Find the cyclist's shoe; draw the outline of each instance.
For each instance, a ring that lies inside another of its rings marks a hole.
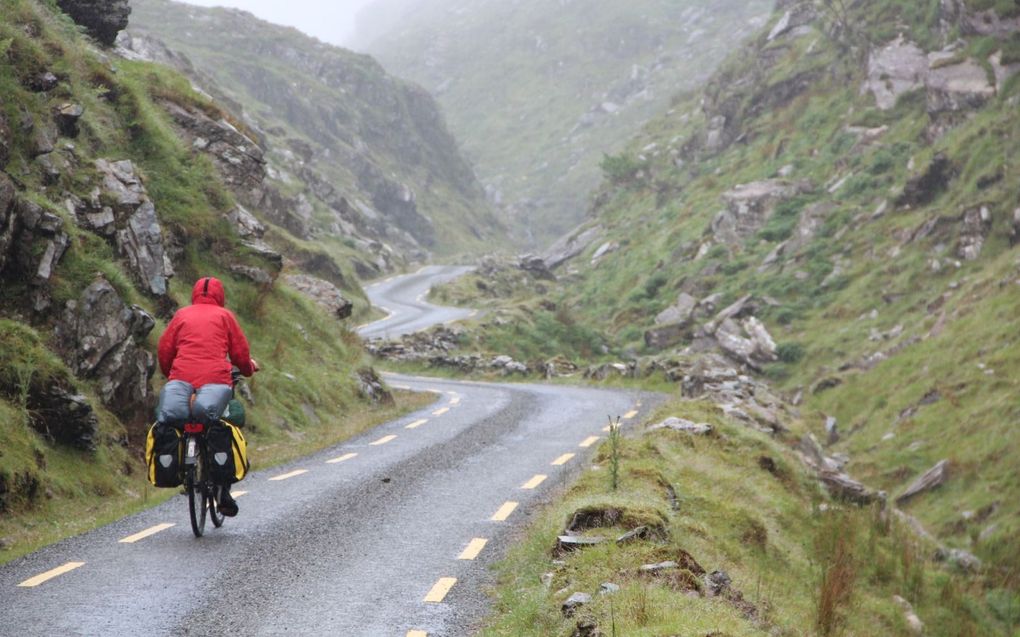
[[[221,494],[218,508],[221,514],[228,517],[233,517],[237,515],[239,508],[234,498],[230,494],[228,490],[224,489]]]

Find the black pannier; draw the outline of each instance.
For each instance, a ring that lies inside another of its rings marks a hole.
[[[150,483],[159,488],[171,488],[180,486],[183,481],[181,467],[182,451],[181,434],[174,426],[156,423],[149,430],[146,441],[145,456],[147,467],[147,475]]]

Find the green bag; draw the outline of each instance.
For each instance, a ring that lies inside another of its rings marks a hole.
[[[244,427],[246,423],[246,413],[243,404],[236,398],[230,400],[221,418],[237,427]]]

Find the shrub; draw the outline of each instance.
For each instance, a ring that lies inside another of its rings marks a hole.
[[[781,362],[793,364],[798,362],[805,356],[805,348],[799,343],[792,342],[779,344],[777,348],[777,354]]]

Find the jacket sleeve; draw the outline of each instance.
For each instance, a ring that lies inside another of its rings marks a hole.
[[[158,359],[161,371],[165,377],[169,378],[172,367],[177,354],[177,334],[179,330],[180,324],[175,317],[170,323],[159,340],[158,347]]]
[[[249,344],[235,316],[231,312],[227,312],[228,351],[232,364],[238,367],[243,375],[249,377],[254,374],[254,368],[251,361]]]

